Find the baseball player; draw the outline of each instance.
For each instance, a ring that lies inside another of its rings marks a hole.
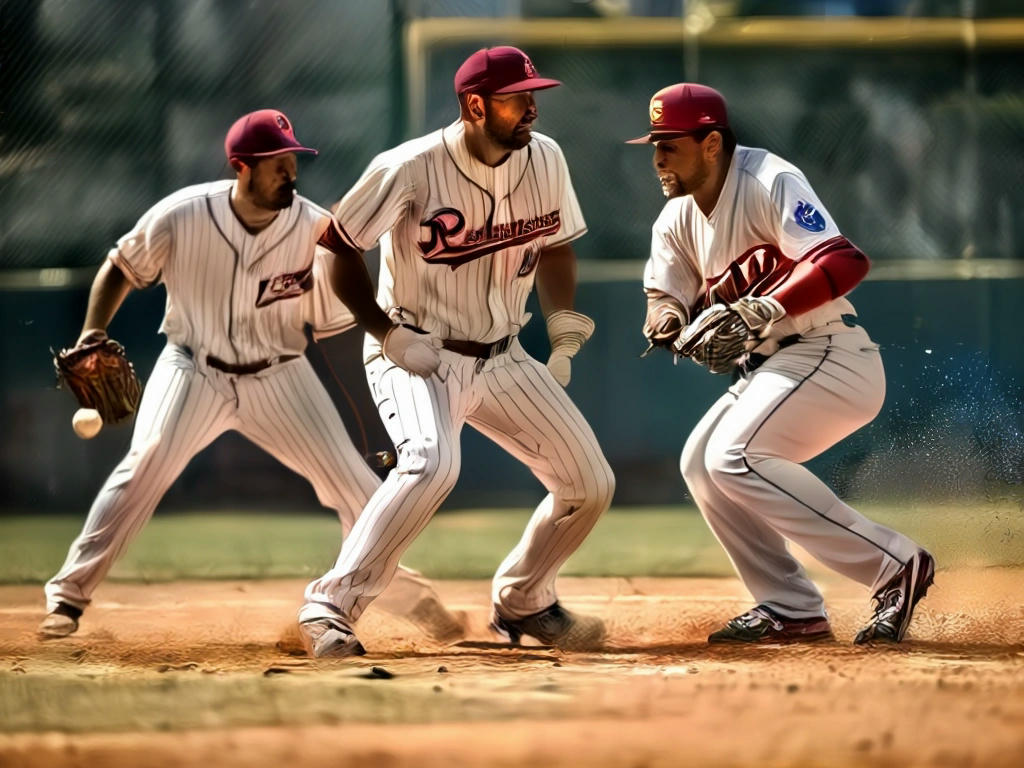
[[[738,146],[729,125],[725,100],[715,89],[685,82],[659,90],[650,101],[650,133],[631,142],[654,144],[654,167],[668,201],[653,227],[651,251],[643,282],[648,304],[644,333],[653,345],[669,346],[718,372],[734,372],[734,384],[705,414],[686,441],[680,468],[692,496],[757,604],[709,636],[709,643],[803,641],[832,637],[822,596],[789,551],[787,540],[796,542],[825,565],[872,588],[876,605],[872,620],[857,634],[855,642],[902,641],[915,607],[933,581],[934,558],[905,536],[862,517],[801,465],[873,419],[881,408],[886,383],[878,349],[857,321],[853,305],[843,297],[868,273],[869,259],[841,233],[799,169],[765,150]]]
[[[459,432],[468,423],[527,465],[548,491],[517,545],[499,567],[492,584],[493,629],[515,644],[525,635],[564,648],[583,648],[599,642],[605,629],[599,619],[573,614],[558,603],[555,581],[558,568],[580,544],[612,499],[614,478],[591,429],[563,389],[571,377],[570,360],[593,332],[593,320],[572,310],[575,287],[575,257],[570,243],[586,231],[562,152],[554,140],[531,131],[537,112],[533,92],[561,84],[539,76],[525,52],[505,46],[475,52],[458,69],[454,81],[462,115],[454,124],[380,154],[336,207],[335,279],[342,298],[368,330],[365,349],[369,386],[398,454],[397,465],[362,513],[331,571],[308,586],[299,624],[313,656],[343,656],[365,652],[352,630],[353,623],[393,577],[398,560],[455,485],[460,469]],[[418,376],[391,359],[388,348],[393,320],[417,329],[436,351],[431,370]],[[529,318],[524,305],[535,282],[552,346],[546,366],[526,353],[516,337]],[[362,253],[380,242],[382,255],[378,293],[375,302]]]
[[[305,324],[310,324],[317,339],[354,326],[354,318],[332,293],[323,257],[315,257],[315,246],[331,225],[333,215],[295,193],[298,153],[317,154],[297,141],[290,120],[277,110],[262,110],[240,117],[226,135],[225,150],[237,178],[187,187],[157,203],[109,253],[93,284],[80,341],[101,337],[128,292],[162,281],[168,296],[162,330],[168,338],[145,387],[129,451],[104,484],[62,568],[45,586],[48,614],[38,630],[45,637],[63,637],[77,631],[79,617],[112,564],[148,520],[162,496],[194,455],[227,430],[236,430],[311,482],[321,503],[338,511],[345,535],[380,482],[350,440],[329,397],[303,353],[306,345]],[[399,577],[382,607],[409,618],[438,639],[449,641],[462,635],[461,621],[444,609],[431,587],[415,572],[399,568]]]

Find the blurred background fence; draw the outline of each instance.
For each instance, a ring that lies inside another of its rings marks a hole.
[[[243,112],[272,105],[290,114],[300,138],[322,152],[301,166],[300,191],[326,206],[339,198],[377,152],[456,119],[451,75],[466,55],[485,45],[508,43],[526,48],[543,74],[559,78],[566,86],[539,94],[540,130],[558,139],[564,149],[591,232],[577,244],[582,266],[578,307],[596,316],[599,330],[576,365],[571,392],[593,424],[619,476],[619,502],[665,503],[685,498],[674,464],[687,432],[726,381],[663,358],[640,360],[643,301],[639,281],[652,223],[663,201],[650,167],[650,150],[621,143],[645,129],[649,96],[663,85],[689,79],[711,84],[726,95],[740,143],[771,149],[803,169],[842,229],[876,261],[872,276],[852,297],[870,333],[883,344],[890,385],[886,408],[874,424],[815,463],[843,493],[893,498],[1017,494],[1024,465],[1021,407],[1024,356],[1011,334],[1019,325],[1024,257],[1024,10],[1010,0],[441,0],[361,2],[350,0],[2,0],[0,60],[0,339],[0,396],[7,423],[0,435],[0,510],[83,508],[127,445],[128,429],[110,429],[89,444],[72,437],[70,397],[54,391],[47,347],[71,344],[80,326],[89,282],[110,245],[155,201],[183,186],[228,175],[222,147],[225,130]],[[227,437],[208,449],[172,490],[166,505],[316,505],[306,485],[240,439]],[[463,477],[450,506],[530,504],[540,490],[527,472],[467,429]],[[310,351],[354,436],[371,451],[388,447],[363,384],[354,332]],[[111,327],[146,373],[163,342],[156,333],[165,297],[158,287],[131,297]],[[547,350],[542,323],[532,323],[525,344],[539,356]],[[338,385],[339,379],[357,402],[354,411]]]

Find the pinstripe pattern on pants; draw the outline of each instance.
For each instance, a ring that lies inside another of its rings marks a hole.
[[[48,611],[62,601],[83,609],[115,561],[152,516],[157,504],[194,455],[226,431],[235,429],[311,483],[322,505],[337,510],[344,534],[349,532],[366,501],[380,483],[352,443],[333,404],[305,356],[248,376],[230,376],[196,361],[184,348],[170,343],[161,354],[148,381],[136,422],[129,453],[111,474],[93,504],[80,536],[76,539],[61,570],[46,585]],[[403,569],[380,606],[397,614],[407,614],[420,599],[434,592],[416,572]]]
[[[549,492],[532,515],[520,541],[500,566],[494,578],[493,602],[502,615],[514,619],[540,611],[556,601],[555,580],[559,567],[579,545],[611,502],[615,480],[592,432],[574,404],[541,363],[532,359],[516,341],[508,352],[484,362],[443,350],[439,373],[426,380],[409,374],[380,357],[367,364],[368,380],[383,421],[399,453],[398,465],[370,500],[342,549],[335,567],[308,586],[300,621],[339,614],[353,623],[388,582],[402,553],[422,530],[454,486],[461,464],[459,434],[467,422],[529,467]]]

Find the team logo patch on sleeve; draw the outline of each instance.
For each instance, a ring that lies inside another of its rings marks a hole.
[[[296,272],[277,275],[259,282],[259,288],[255,307],[261,308],[280,300],[299,296],[313,288],[313,268],[312,264],[308,267]]]
[[[811,232],[822,232],[826,227],[826,223],[822,214],[812,204],[799,201],[794,213],[794,219],[797,225]]]

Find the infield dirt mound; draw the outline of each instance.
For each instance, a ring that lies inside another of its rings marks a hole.
[[[804,646],[708,647],[703,639],[722,622],[750,606],[741,585],[733,579],[563,579],[560,590],[567,606],[605,617],[611,641],[601,653],[561,653],[548,648],[509,649],[495,645],[487,630],[488,584],[481,582],[439,582],[439,589],[451,607],[467,611],[471,623],[466,643],[439,648],[404,623],[370,609],[357,629],[370,655],[348,661],[311,661],[296,655],[294,620],[304,584],[298,581],[105,584],[85,616],[79,636],[40,644],[33,633],[43,611],[40,587],[0,587],[0,764],[7,766],[269,766],[314,764],[376,766],[607,766],[752,765],[865,766],[1017,766],[1024,761],[1024,571],[1007,569],[939,572],[935,587],[918,611],[908,644],[893,648],[854,648],[849,641],[870,612],[865,589],[816,573],[826,593],[837,641]]]

